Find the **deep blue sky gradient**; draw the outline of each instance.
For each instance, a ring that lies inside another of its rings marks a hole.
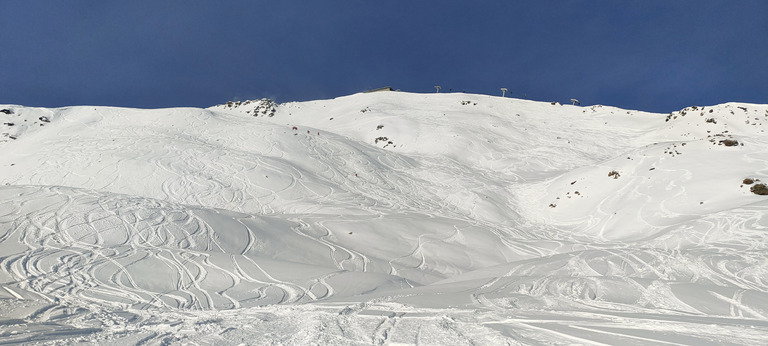
[[[270,97],[280,102],[332,98],[386,85],[412,92],[434,92],[434,84],[455,91],[499,95],[501,86],[509,89],[508,96],[538,100],[567,102],[576,97],[584,104],[603,104],[650,111],[668,112],[692,105],[708,105],[732,101],[768,103],[768,0],[721,1],[700,0],[494,1],[288,1],[175,1],[153,0],[112,1],[0,1],[0,103],[53,107],[90,104],[146,108],[184,106],[205,107],[231,100]]]

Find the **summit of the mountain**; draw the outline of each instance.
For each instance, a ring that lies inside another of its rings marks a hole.
[[[351,95],[333,99],[279,104],[267,99],[226,103],[206,108],[139,109],[91,106],[48,109],[0,104],[0,313],[0,335],[9,342],[158,344],[165,343],[305,343],[370,344],[423,342],[439,344],[564,343],[765,343],[768,329],[768,248],[768,199],[757,192],[768,177],[768,106],[738,103],[689,107],[666,115],[597,105],[581,106],[461,93],[420,94],[386,91]]]

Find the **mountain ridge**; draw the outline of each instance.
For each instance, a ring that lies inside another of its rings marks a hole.
[[[690,107],[666,115],[599,106],[578,106],[471,94],[378,92],[317,101],[277,104],[265,99],[200,108],[139,109],[85,106],[50,109],[2,105],[0,137],[0,310],[9,318],[0,321],[0,333],[12,342],[183,343],[195,340],[205,343],[291,343],[323,340],[332,344],[411,343],[418,338],[440,344],[558,343],[693,342],[760,343],[768,333],[768,270],[764,269],[768,202],[750,188],[768,179],[768,105],[734,103]]]

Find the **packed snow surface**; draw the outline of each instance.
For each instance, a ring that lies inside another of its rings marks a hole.
[[[0,343],[194,344],[451,345],[556,344],[629,344],[755,345],[768,343],[768,196],[760,194],[768,177],[768,106],[736,103],[683,109],[666,115],[598,106],[583,107],[470,94],[421,94],[377,92],[319,101],[279,104],[264,100],[230,103],[205,109],[185,108],[147,110],[89,106],[46,109],[0,104],[0,316]]]

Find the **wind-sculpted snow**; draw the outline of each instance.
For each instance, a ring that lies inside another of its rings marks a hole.
[[[263,100],[210,107],[143,110],[101,107],[35,108],[1,105],[0,172],[0,343],[193,344],[437,344],[441,345],[562,344],[768,344],[768,198],[751,190],[768,179],[768,106],[745,104],[692,107],[668,114],[655,114],[598,106],[581,107],[468,94],[415,94],[387,92],[280,105]]]

